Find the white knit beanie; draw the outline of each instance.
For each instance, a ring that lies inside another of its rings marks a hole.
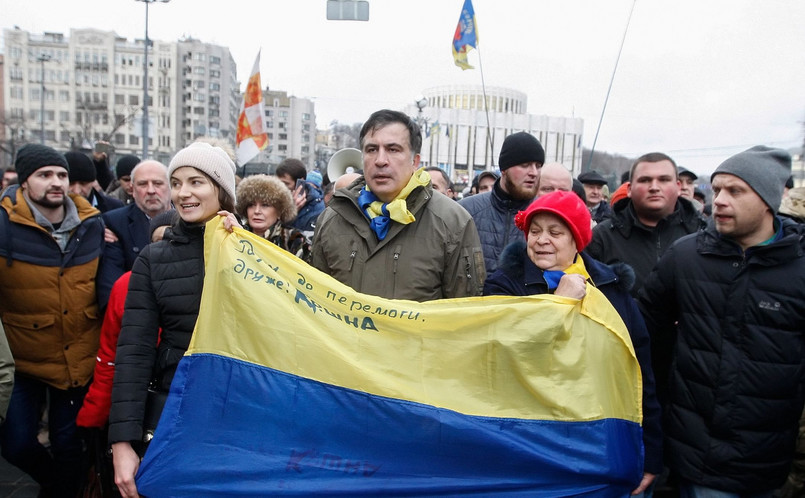
[[[206,174],[222,189],[230,196],[234,204],[236,200],[235,181],[235,165],[226,152],[222,149],[203,142],[195,142],[181,150],[172,158],[168,170],[169,178],[177,168],[188,166],[193,167]]]

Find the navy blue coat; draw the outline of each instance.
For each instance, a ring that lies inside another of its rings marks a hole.
[[[104,213],[103,219],[107,227],[118,236],[118,241],[114,243],[105,243],[104,256],[101,262],[97,284],[99,305],[104,308],[108,301],[112,286],[122,274],[132,269],[133,265],[141,250],[149,244],[149,221],[146,215],[135,203]]]
[[[651,348],[649,336],[643,319],[638,308],[629,291],[634,282],[634,273],[627,264],[606,265],[582,253],[581,257],[594,285],[604,294],[622,318],[629,332],[640,367],[643,381],[643,439],[645,450],[644,472],[659,474],[662,470],[662,444],[661,411],[656,395],[654,376],[651,364]],[[526,242],[516,241],[505,248],[500,259],[500,266],[485,282],[483,295],[501,295],[524,296],[550,293],[541,269],[532,262],[526,252]]]

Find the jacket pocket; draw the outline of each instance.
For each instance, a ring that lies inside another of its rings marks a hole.
[[[34,331],[44,329],[51,327],[55,324],[55,318],[53,314],[27,314],[5,313],[2,318],[4,323],[7,327]]]

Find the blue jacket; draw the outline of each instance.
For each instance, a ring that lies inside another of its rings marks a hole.
[[[290,226],[302,232],[309,231],[314,231],[316,225],[316,221],[319,215],[324,211],[325,207],[321,191],[309,182],[306,183],[307,191],[307,202],[298,212],[297,216]]]
[[[629,289],[634,283],[634,273],[627,264],[606,265],[582,253],[581,256],[593,283],[607,298],[622,318],[629,332],[640,367],[643,381],[643,439],[645,450],[644,472],[659,474],[662,470],[662,443],[661,410],[657,399],[654,377],[651,362],[651,348],[649,336],[644,321],[636,304],[629,294]],[[508,246],[501,255],[499,268],[485,282],[483,295],[503,295],[524,296],[548,293],[549,291],[541,270],[528,258],[525,241],[517,241]]]
[[[98,278],[98,298],[101,309],[106,306],[113,285],[122,274],[132,269],[134,263],[140,252],[149,242],[149,221],[146,215],[136,204],[132,203],[123,207],[106,212],[102,216],[107,227],[118,236],[118,242],[104,244],[104,256],[101,262]]]
[[[520,241],[524,240],[523,232],[514,225],[514,217],[518,211],[525,210],[533,200],[524,201],[512,199],[500,186],[499,178],[491,191],[471,196],[460,201],[459,204],[467,210],[472,217],[478,231],[483,251],[487,275],[491,275],[497,267],[499,257],[506,246],[515,241]]]

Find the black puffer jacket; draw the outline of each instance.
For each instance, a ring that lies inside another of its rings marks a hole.
[[[478,231],[483,251],[487,275],[491,275],[497,267],[500,255],[506,246],[517,240],[525,240],[522,231],[515,226],[514,217],[520,211],[526,209],[532,200],[516,200],[511,198],[500,186],[499,178],[491,191],[471,196],[462,200],[459,204],[468,211],[472,217]]]
[[[714,228],[682,238],[667,251],[641,291],[639,300],[652,340],[653,359],[658,388],[664,407],[667,464],[683,478],[707,487],[739,493],[756,493],[772,490],[785,481],[793,454],[803,402],[805,374],[805,243],[803,227],[787,220],[782,223],[782,237],[768,245],[752,247],[745,252],[736,244],[720,237]]]
[[[188,225],[181,221],[166,232],[164,240],[145,247],[133,267],[117,351],[109,426],[109,443],[141,440],[147,388],[152,378],[156,377],[159,390],[168,390],[179,361],[188,347],[199,311],[204,272],[203,247],[203,225]]]
[[[663,254],[677,239],[705,228],[705,222],[691,202],[683,198],[679,198],[674,212],[662,220],[654,227],[647,226],[639,221],[630,200],[626,198],[616,202],[611,217],[594,227],[592,240],[584,251],[595,259],[608,264],[620,262],[627,263],[634,269],[636,281],[631,293],[633,297],[637,297],[637,293],[652,270]]]

